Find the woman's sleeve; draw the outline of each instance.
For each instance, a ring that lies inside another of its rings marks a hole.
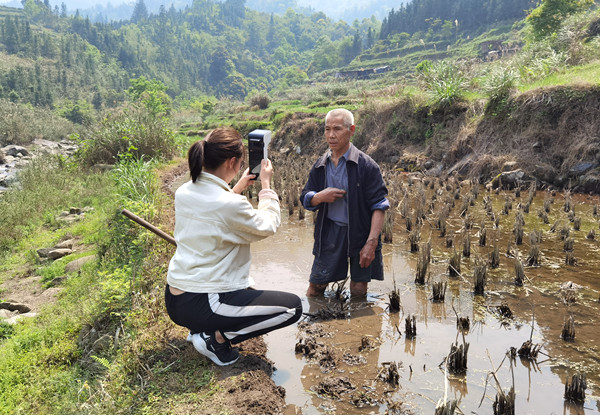
[[[225,220],[232,235],[224,235],[224,239],[230,239],[235,243],[251,243],[265,238],[274,234],[281,223],[279,202],[277,194],[271,190],[263,190],[259,195],[259,200],[258,207],[255,209],[249,201],[243,196],[237,197],[235,201],[228,205]]]

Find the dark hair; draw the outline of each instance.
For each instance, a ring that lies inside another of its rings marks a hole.
[[[188,163],[192,182],[196,182],[202,171],[204,166],[212,170],[217,168],[228,159],[232,157],[240,158],[245,156],[245,148],[240,133],[231,127],[221,127],[211,131],[204,139],[196,142],[191,146],[188,152]]]

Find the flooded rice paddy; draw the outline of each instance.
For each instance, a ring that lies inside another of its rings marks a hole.
[[[325,321],[308,317],[300,324],[267,335],[268,356],[275,364],[274,381],[285,388],[289,414],[436,413],[437,402],[456,401],[456,413],[492,414],[499,391],[506,396],[514,385],[514,414],[600,414],[600,335],[598,320],[600,305],[600,241],[594,235],[599,232],[598,197],[527,190],[491,192],[467,183],[414,181],[405,176],[388,185],[394,207],[392,241],[383,245],[386,281],[370,283],[367,300],[338,300],[331,291],[322,299],[307,299],[304,295],[312,262],[312,214],[299,220],[297,209],[290,215],[284,214],[283,223],[276,236],[252,245],[253,262],[251,272],[257,288],[291,291],[303,297],[305,313],[318,316],[324,310],[340,310],[344,318]],[[572,403],[565,400],[565,382],[577,374],[586,375],[585,401]],[[452,346],[467,348],[465,370],[447,370],[445,362]],[[449,277],[449,262],[455,251],[461,254],[459,276]],[[423,273],[423,251],[430,251],[424,284],[414,283],[418,269]],[[433,284],[447,282],[444,301],[433,301]],[[483,295],[474,293],[475,274],[486,273]],[[389,307],[391,292],[399,294],[400,311],[392,312]],[[416,336],[408,339],[406,318],[415,318]],[[458,317],[469,322],[468,330],[457,330]],[[523,357],[516,352],[530,339],[532,348],[522,349]],[[490,267],[495,251],[498,268]],[[519,273],[523,285],[514,284]],[[411,241],[419,250],[411,253]]]

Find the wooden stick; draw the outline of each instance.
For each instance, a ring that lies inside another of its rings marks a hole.
[[[175,246],[177,246],[175,239],[170,235],[159,229],[153,225],[126,209],[123,209],[121,213],[128,218],[132,220],[142,226],[151,231],[165,240]]]

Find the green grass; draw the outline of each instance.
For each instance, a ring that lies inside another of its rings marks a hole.
[[[568,85],[587,84],[596,85],[600,84],[600,61],[595,61],[584,65],[569,67],[568,70],[554,73],[543,79],[530,84],[524,85],[519,88],[519,92],[524,92],[539,88],[562,85]]]
[[[160,198],[156,196],[158,188],[154,171],[159,165],[138,160],[129,160],[112,174],[99,176],[82,172],[65,176],[61,169],[34,169],[28,172],[30,183],[18,192],[13,190],[8,199],[3,199],[4,206],[24,215],[22,226],[29,230],[17,235],[12,246],[0,260],[0,281],[24,275],[41,275],[44,282],[63,275],[67,263],[98,250],[99,262],[87,262],[80,272],[71,274],[62,282],[60,294],[55,302],[44,306],[35,318],[24,319],[16,326],[0,325],[0,415],[9,414],[119,413],[128,408],[143,408],[140,413],[161,413],[161,406],[153,402],[156,396],[162,401],[170,398],[162,389],[163,381],[181,379],[181,374],[170,367],[173,357],[163,343],[162,330],[171,324],[166,315],[161,293],[155,292],[166,272],[163,258],[170,253],[159,240],[156,247],[151,246],[155,238],[119,214],[120,207],[125,207],[148,218],[159,208]],[[65,238],[75,238],[91,247],[53,262],[41,262],[35,252],[36,248],[50,246]],[[186,384],[202,394],[210,395],[214,373],[205,367],[199,368],[197,359],[187,359],[184,364]],[[68,225],[54,220],[55,214],[77,201],[94,208],[79,221]],[[101,335],[110,335],[110,340],[104,348],[96,349],[84,334],[92,327]],[[140,388],[138,373],[147,373],[139,367],[142,361],[154,374],[148,388]],[[48,208],[40,212],[29,212],[23,209],[30,200]],[[184,400],[190,390],[182,387],[177,396]],[[59,202],[55,198],[55,193],[62,193],[65,198]],[[118,343],[114,337],[118,330],[120,334]],[[46,186],[33,186],[36,181]]]

